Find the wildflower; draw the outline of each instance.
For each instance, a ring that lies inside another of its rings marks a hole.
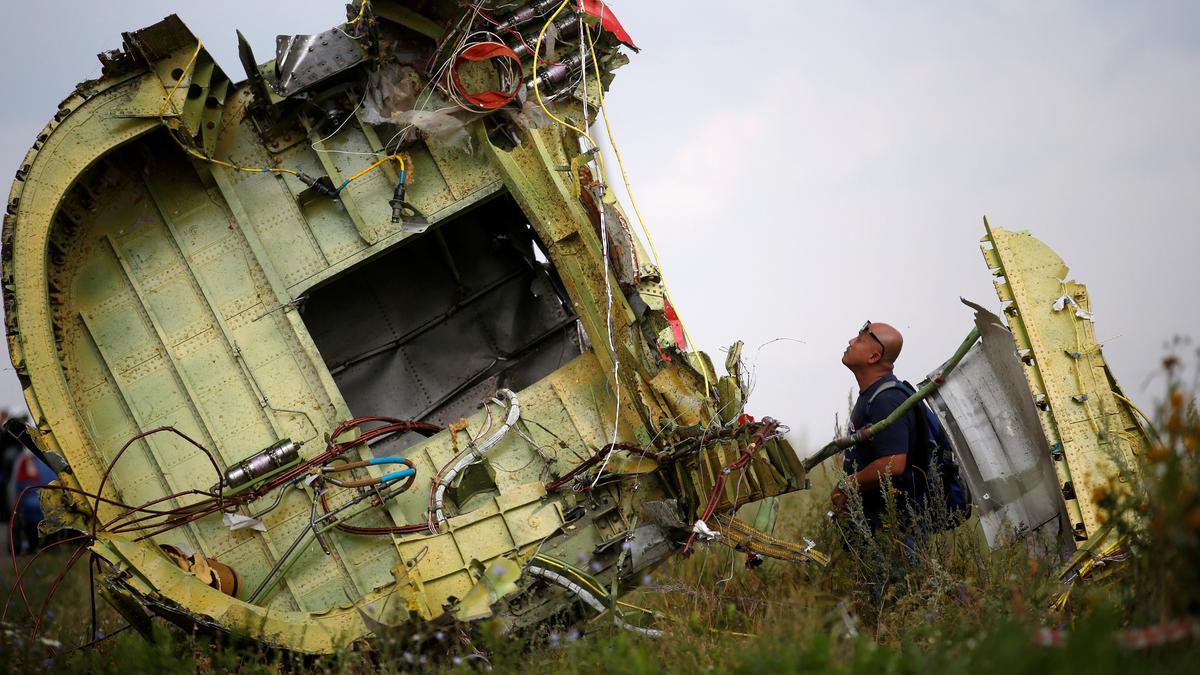
[[[1177,434],[1181,432],[1183,426],[1182,421],[1181,406],[1174,406],[1168,418],[1167,427],[1168,431],[1173,434]]]
[[[1185,518],[1185,523],[1189,529],[1195,531],[1200,529],[1200,506],[1196,506],[1189,510]]]
[[[1183,407],[1185,400],[1184,394],[1180,389],[1176,388],[1171,392],[1170,401],[1173,408],[1178,409]]]

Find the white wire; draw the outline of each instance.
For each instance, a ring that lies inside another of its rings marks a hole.
[[[337,135],[345,126],[351,118],[355,117],[358,111],[363,105],[368,94],[369,88],[364,84],[363,95],[359,102],[351,112],[332,133],[325,137],[311,143],[310,146],[315,152],[322,153],[336,152],[344,154],[374,155],[378,153],[351,153],[344,151],[334,151],[320,150],[315,147],[318,143],[322,144]]]
[[[615,344],[612,319],[613,307],[612,288],[610,270],[611,261],[604,196],[607,189],[605,178],[602,174],[599,184],[597,207],[600,223],[600,241],[603,255],[604,279],[606,302],[606,324],[608,344],[613,360],[613,381],[615,389],[615,401],[613,427],[610,442],[610,447],[616,444],[619,430],[622,392],[619,376],[620,370],[620,356]],[[588,57],[584,40],[581,33],[579,44],[582,61],[581,72],[585,74],[582,80],[582,103],[583,129],[589,129],[586,66]],[[612,455],[611,450],[605,457],[591,485],[593,490],[603,474],[608,462]],[[593,145],[591,149],[593,157],[598,156],[600,149]],[[580,31],[585,29],[580,15]]]
[[[493,43],[504,45],[502,38],[492,31],[480,30],[469,34],[449,56],[446,64],[452,64],[456,62],[462,52],[478,44]],[[460,98],[460,94],[451,80],[448,71],[445,76],[446,82],[443,88],[447,95],[457,106],[469,112],[483,114],[493,112],[490,109],[468,103]],[[500,86],[502,91],[507,91],[515,85],[516,73],[510,59],[505,59],[501,62],[500,75]],[[482,39],[471,41],[477,37]],[[439,76],[438,83],[443,79]]]
[[[600,600],[589,591],[562,575],[547,569],[527,564],[525,571],[533,575],[549,580],[575,594],[600,615],[604,614],[608,610]],[[660,638],[664,634],[661,630],[635,626],[623,620],[615,610],[612,613],[615,625],[625,630],[653,638]]]
[[[442,64],[418,93],[413,110],[422,112],[426,110],[423,107],[432,97],[438,83],[451,63],[451,59],[445,59]],[[385,151],[399,138],[415,125],[410,123],[396,132],[384,145]],[[466,23],[467,26],[472,26],[479,15],[480,7],[478,3]],[[453,51],[459,51],[470,35],[465,32]],[[436,113],[454,109],[454,107],[439,109]],[[424,101],[420,100],[424,94]]]
[[[741,469],[735,488],[735,496],[732,504],[734,517],[736,516],[742,483],[746,478],[746,473],[749,467],[748,466]],[[728,577],[717,582],[723,584],[728,584],[733,578],[736,566],[738,550],[734,547],[731,551],[731,565]]]

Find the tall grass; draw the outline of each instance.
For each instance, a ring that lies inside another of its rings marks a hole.
[[[3,669],[14,672],[52,669],[56,672],[287,672],[360,673],[492,669],[496,672],[700,673],[704,672],[971,673],[1047,672],[1051,673],[1188,672],[1200,661],[1200,649],[1190,640],[1139,652],[1117,646],[1115,630],[1200,614],[1200,431],[1195,392],[1169,365],[1167,394],[1155,415],[1160,439],[1139,461],[1140,483],[1113,483],[1094,495],[1130,549],[1132,558],[1075,584],[1064,610],[1050,609],[1065,587],[1058,578],[1061,563],[1018,541],[990,551],[973,521],[951,531],[917,539],[915,555],[906,553],[887,529],[877,536],[860,526],[861,508],[835,521],[827,517],[829,489],[838,477],[828,466],[815,472],[813,490],[784,498],[776,534],[795,539],[807,537],[834,559],[828,568],[774,562],[747,570],[744,555],[717,545],[702,547],[688,559],[673,559],[626,599],[659,613],[665,637],[655,640],[626,633],[605,616],[588,621],[548,625],[532,636],[513,637],[495,624],[381,636],[368,646],[317,659],[270,652],[251,644],[196,636],[156,623],[152,642],[129,630],[82,652],[61,653],[87,639],[89,618],[86,567],[67,578],[45,632],[65,645],[56,658],[38,644],[25,655],[28,620],[18,620],[0,643]],[[1071,632],[1065,647],[1041,647],[1032,638],[1036,627],[1050,625]],[[31,602],[41,602],[53,565],[47,563],[31,586]],[[100,607],[100,626],[111,633],[123,624],[113,611]]]

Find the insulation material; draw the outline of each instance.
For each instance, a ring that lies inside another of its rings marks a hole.
[[[555,123],[538,104],[534,98],[530,97],[522,101],[520,110],[515,110],[511,107],[503,109],[504,113],[508,114],[513,121],[525,129],[537,129],[550,126]]]
[[[464,123],[452,115],[442,110],[411,110],[394,114],[391,119],[391,123],[404,127],[410,125],[418,129],[427,140],[433,140],[441,145],[460,149],[465,152],[470,152],[472,147],[470,135],[467,131]]]
[[[388,63],[369,74],[366,94],[363,100],[363,121],[371,125],[390,124],[403,128],[410,126],[416,128],[427,139],[432,139],[444,146],[451,146],[467,152],[471,150],[471,138],[465,127],[465,123],[447,112],[443,99],[429,93],[421,94],[422,86],[418,73],[412,67]],[[420,109],[418,109],[418,95],[421,96]]]
[[[1056,312],[1061,312],[1068,306],[1074,308],[1074,313],[1076,317],[1089,321],[1094,321],[1094,317],[1092,313],[1081,308],[1075,300],[1069,295],[1062,295],[1053,302],[1052,309]]]
[[[400,112],[413,110],[416,106],[416,97],[421,88],[421,80],[416,70],[408,66],[387,63],[370,72],[367,82],[366,93],[363,102],[363,118],[366,123],[375,125],[394,122],[392,117]]]

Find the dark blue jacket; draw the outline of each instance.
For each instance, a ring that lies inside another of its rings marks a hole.
[[[925,441],[921,438],[922,430],[914,416],[919,407],[915,408],[896,422],[867,441],[845,451],[842,468],[848,476],[855,473],[879,458],[901,454],[907,454],[914,449],[920,449]],[[872,396],[884,382],[899,380],[895,376],[889,374],[862,390],[851,414],[851,432],[886,419],[909,396],[903,388],[894,386],[883,391],[871,401]],[[916,496],[911,465],[913,457],[909,454],[904,472],[891,478],[892,486],[900,491],[897,497],[898,516],[902,519],[907,515],[906,500]],[[864,512],[874,527],[879,525],[886,510],[885,496],[880,489],[872,488],[862,492]]]

